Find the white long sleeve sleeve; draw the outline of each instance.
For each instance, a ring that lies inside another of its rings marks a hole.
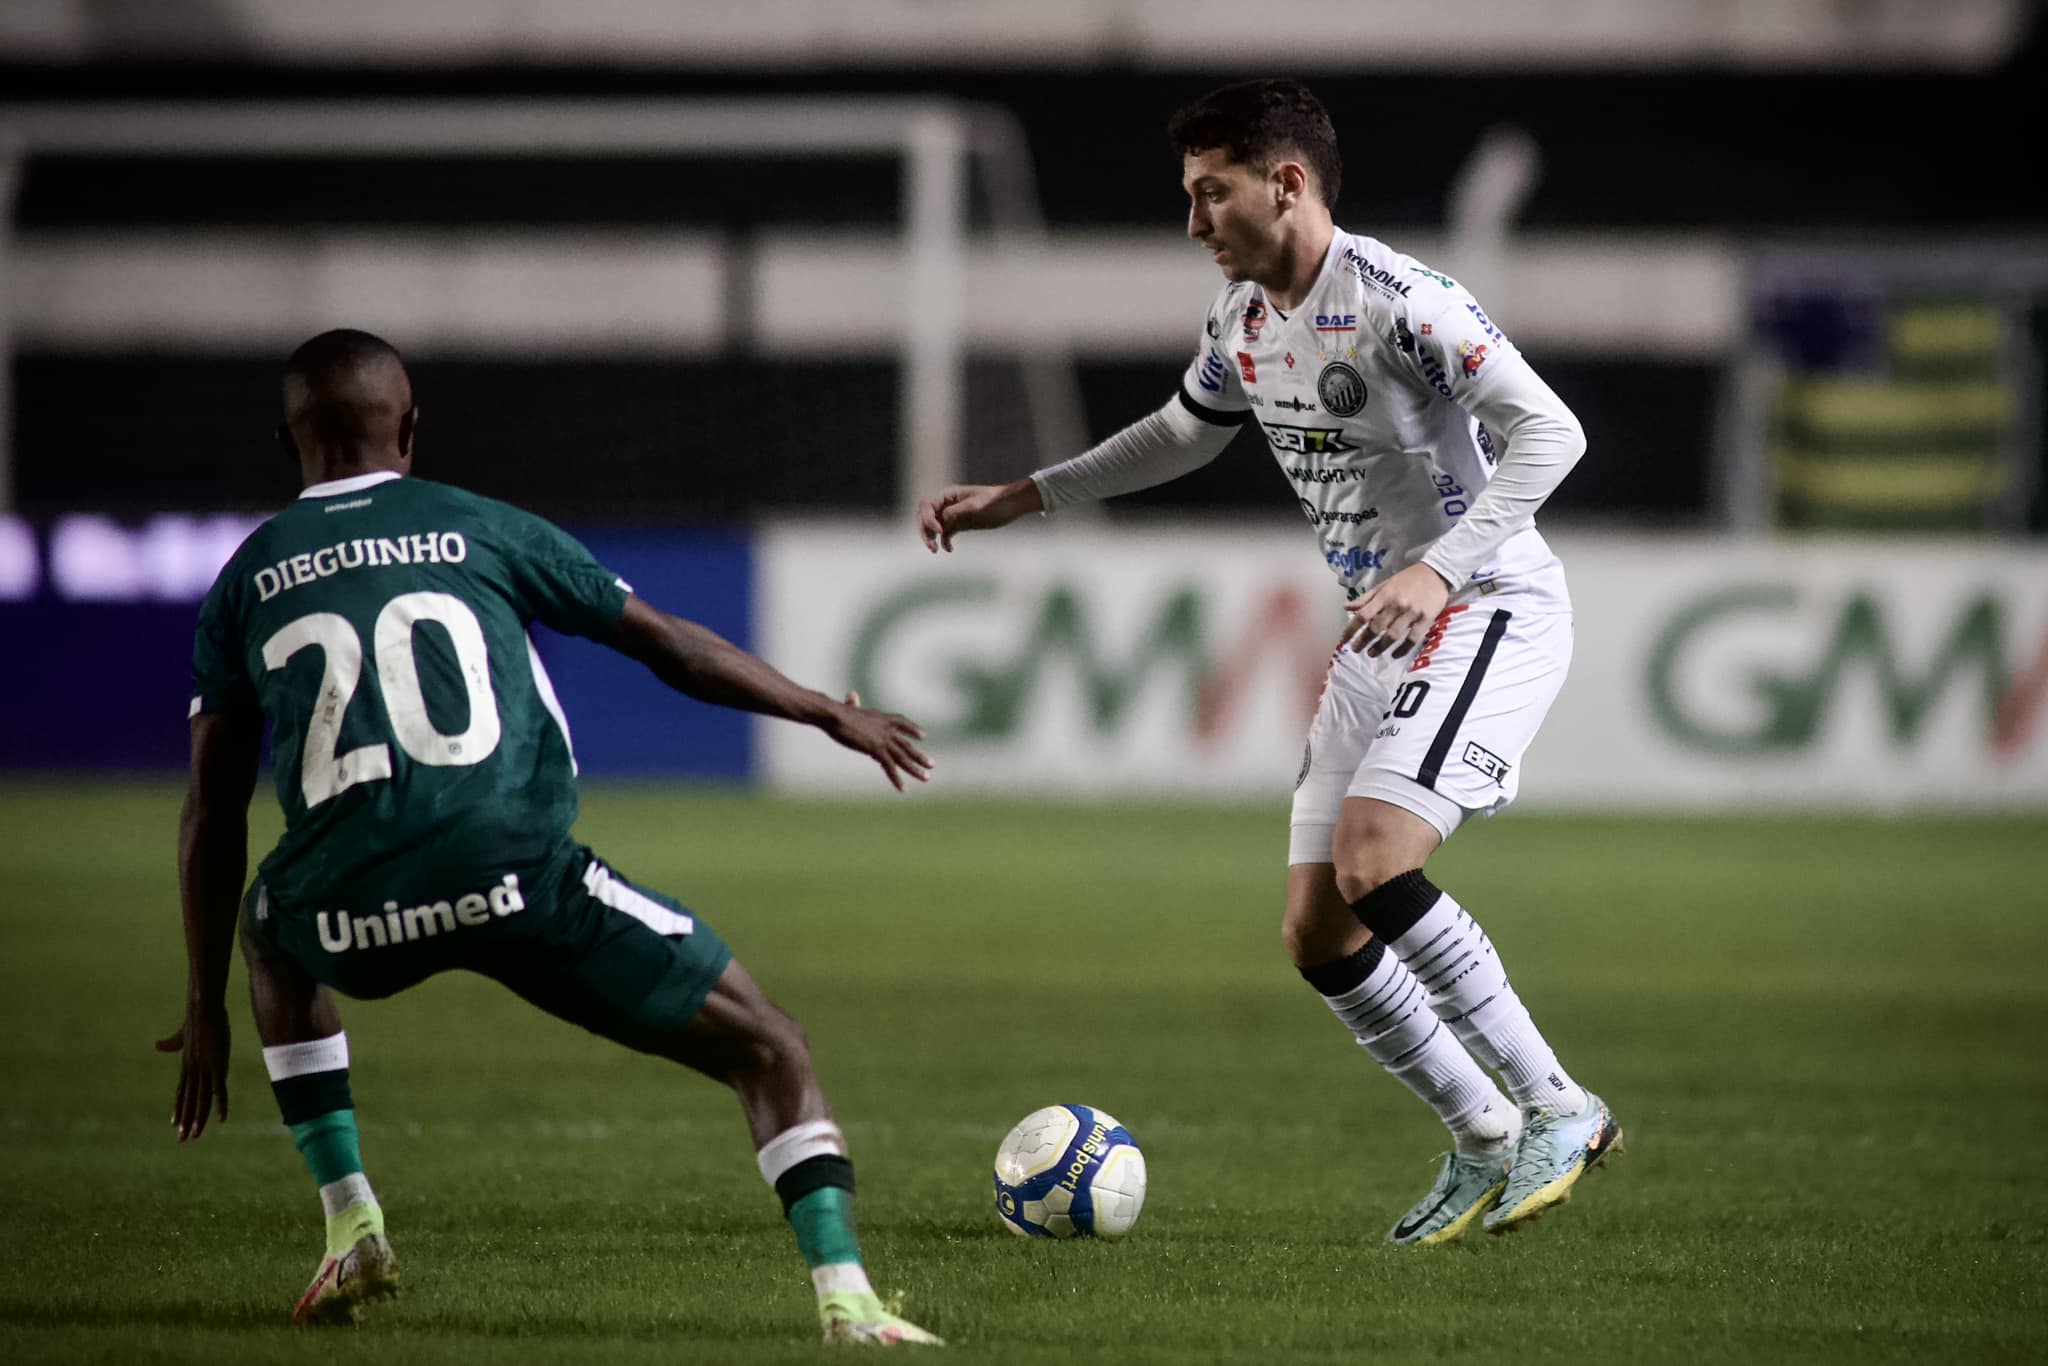
[[[1492,477],[1457,524],[1431,545],[1421,558],[1455,589],[1464,586],[1510,536],[1532,524],[1535,513],[1585,453],[1586,439],[1577,418],[1526,361],[1518,360],[1493,377],[1482,399],[1470,403],[1468,410],[1482,421],[1503,451]]]
[[[1047,512],[1167,483],[1209,463],[1225,448],[1238,429],[1236,425],[1220,425],[1197,417],[1177,398],[1080,455],[1032,474]]]

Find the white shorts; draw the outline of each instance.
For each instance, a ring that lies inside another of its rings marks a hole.
[[[1333,836],[1345,798],[1371,796],[1427,819],[1446,839],[1474,812],[1493,814],[1512,801],[1519,787],[1521,760],[1564,681],[1572,651],[1573,617],[1548,606],[1538,613],[1511,599],[1453,605],[1436,623],[1422,649],[1398,660],[1346,650],[1334,659],[1312,724],[1291,815],[1289,863],[1333,863]]]

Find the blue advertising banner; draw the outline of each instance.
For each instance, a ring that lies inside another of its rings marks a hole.
[[[593,643],[536,628],[533,634],[567,715],[580,771],[584,777],[614,776],[742,779],[754,771],[753,719],[745,714],[704,704],[676,694],[639,663]],[[570,528],[605,566],[629,582],[639,596],[660,609],[704,625],[744,648],[752,648],[753,553],[748,532],[730,529],[602,531]]]
[[[163,514],[135,523],[82,514],[39,525],[0,516],[0,715],[0,770],[159,770],[185,767],[192,639],[198,603],[227,558],[260,518]],[[677,696],[638,664],[590,642],[535,629],[534,635],[568,716],[582,774],[742,780],[754,769],[752,718]],[[599,558],[657,607],[704,624],[744,647],[752,643],[753,553],[747,531],[730,529],[601,530],[574,529]]]

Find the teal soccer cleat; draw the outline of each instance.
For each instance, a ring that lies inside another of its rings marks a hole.
[[[1580,1176],[1611,1154],[1622,1151],[1623,1134],[1605,1103],[1588,1090],[1586,1108],[1575,1116],[1561,1116],[1533,1108],[1525,1113],[1525,1122],[1504,1193],[1483,1222],[1488,1233],[1506,1233],[1540,1216],[1544,1211],[1568,1201]]]
[[[1469,1157],[1454,1153],[1443,1154],[1443,1167],[1430,1191],[1397,1222],[1386,1241],[1399,1245],[1425,1246],[1454,1241],[1491,1207],[1507,1185],[1512,1150],[1495,1157]]]

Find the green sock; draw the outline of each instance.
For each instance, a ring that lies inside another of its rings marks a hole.
[[[363,1171],[357,1127],[352,1109],[340,1109],[289,1126],[290,1131],[316,1182],[323,1187]]]
[[[808,1266],[814,1269],[822,1265],[850,1263],[860,1265],[862,1260],[853,1215],[853,1192],[837,1186],[823,1186],[802,1196],[789,1206],[787,1215]]]

